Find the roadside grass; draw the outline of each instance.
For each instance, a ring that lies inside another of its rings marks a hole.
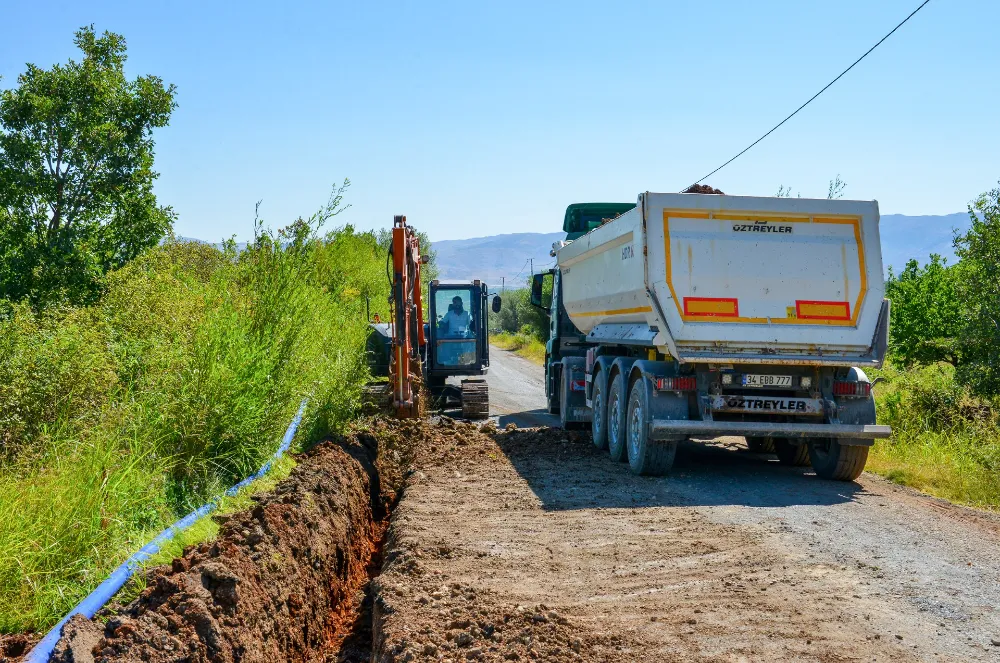
[[[273,490],[276,485],[288,476],[297,464],[292,455],[287,454],[273,462],[269,473],[232,497],[224,496],[220,499],[217,509],[207,516],[200,519],[188,529],[179,533],[146,562],[141,569],[137,569],[129,581],[115,596],[115,601],[127,603],[138,597],[146,586],[145,571],[157,566],[170,563],[174,558],[182,557],[185,548],[215,539],[218,535],[221,527],[212,516],[223,516],[245,510],[253,506],[253,496]],[[159,532],[159,531],[147,533],[147,540],[153,539]]]
[[[954,380],[954,366],[941,363],[902,370],[890,365],[874,374],[886,380],[875,387],[879,422],[893,426],[892,439],[875,442],[866,468],[892,481],[952,501],[981,508],[1000,509],[1000,425],[997,404],[973,395]]]
[[[544,365],[545,345],[527,331],[523,330],[515,334],[504,332],[492,335],[489,342],[502,349],[511,351],[539,365]]]
[[[47,629],[106,577],[108,573],[162,529],[252,473],[272,454],[303,397],[311,398],[296,441],[304,445],[344,426],[354,416],[368,372],[364,354],[366,331],[364,295],[377,304],[385,301],[384,252],[373,235],[344,228],[319,239],[303,221],[280,233],[264,233],[244,252],[173,240],[155,248],[108,277],[103,298],[93,306],[36,313],[22,305],[0,305],[0,633]],[[163,554],[164,558],[214,530],[208,518]]]

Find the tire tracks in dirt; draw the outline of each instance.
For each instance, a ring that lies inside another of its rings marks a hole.
[[[713,507],[693,507],[686,496],[670,489],[670,480],[632,476],[623,465],[613,464],[590,444],[589,436],[552,429],[492,431],[446,420],[425,432],[403,500],[394,512],[383,575],[376,581],[376,652],[379,660],[409,660],[774,661],[968,660],[992,655],[988,649],[963,649],[937,631],[934,614],[918,620],[916,607],[887,601],[867,568],[847,565],[811,546],[788,546],[769,528],[723,521]],[[556,626],[545,616],[552,612],[561,620]],[[796,473],[797,481],[815,481]]]

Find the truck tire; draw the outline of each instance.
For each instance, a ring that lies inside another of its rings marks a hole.
[[[546,373],[547,409],[548,413],[552,415],[560,415],[560,395],[557,390],[561,377],[561,370],[558,378],[557,378]],[[549,363],[549,358],[547,354],[545,360],[550,372],[561,369],[561,364]]]
[[[605,393],[607,387],[603,385],[603,372],[596,375],[593,383],[592,398],[592,438],[594,445],[600,450],[605,450],[608,446],[607,429],[607,407]]]
[[[626,434],[628,461],[633,474],[651,476],[661,476],[669,472],[673,465],[678,445],[677,441],[668,442],[649,439],[649,419],[650,415],[645,386],[640,378],[633,384],[629,398]]]
[[[608,394],[607,417],[607,437],[609,454],[613,461],[622,462],[627,460],[627,439],[626,435],[627,423],[627,399],[625,377],[620,371],[613,378]]]
[[[809,443],[809,454],[812,466],[819,478],[841,481],[854,481],[864,470],[869,451],[869,446],[848,446],[839,444],[837,440],[830,438],[823,438]]]
[[[810,455],[808,445],[794,442],[784,438],[777,438],[773,441],[776,454],[780,463],[784,465],[795,466],[806,466],[810,464]]]
[[[749,451],[756,453],[775,453],[775,447],[774,442],[771,438],[763,437],[747,437],[745,438]]]

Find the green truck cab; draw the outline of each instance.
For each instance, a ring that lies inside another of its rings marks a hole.
[[[584,357],[588,348],[593,346],[567,316],[561,302],[561,289],[559,271],[554,268],[533,276],[530,302],[545,311],[549,318],[549,337],[546,343],[545,370],[545,385],[548,413],[560,415],[563,425],[569,427],[584,426],[589,422],[590,412],[575,401],[584,402],[583,385],[576,381],[568,381],[569,389],[561,389],[563,360],[567,357]],[[594,203],[573,203],[567,207],[564,217],[563,230],[566,234],[565,241],[573,241],[618,216],[633,209],[636,203],[619,203],[598,202]]]

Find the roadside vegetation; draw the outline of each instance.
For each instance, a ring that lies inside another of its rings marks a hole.
[[[491,343],[503,349],[512,351],[523,357],[540,365],[544,363],[545,351],[545,343],[548,338],[549,320],[546,313],[530,304],[530,276],[527,287],[509,290],[503,293],[503,304],[500,312],[491,317],[490,324],[494,332],[490,339]]]
[[[969,208],[971,227],[966,233],[956,235],[954,242],[958,262],[950,266],[935,254],[924,267],[912,259],[899,274],[889,273],[887,296],[892,302],[890,361],[877,375],[885,380],[874,388],[880,421],[894,427],[892,439],[875,444],[868,467],[894,481],[948,499],[993,509],[1000,507],[1000,299],[1000,186],[980,196]]]
[[[516,333],[502,332],[493,335],[490,340],[492,344],[502,349],[511,351],[539,365],[543,365],[546,351],[545,345],[535,334],[531,329],[526,327]]]
[[[311,400],[298,438],[304,445],[342,426],[354,413],[360,389],[368,375],[363,350],[367,330],[362,293],[381,295],[384,290],[384,253],[373,236],[344,228],[319,238],[305,223],[284,234],[263,234],[242,254],[201,244],[168,241],[108,276],[106,293],[93,305],[35,312],[23,304],[14,304],[0,323],[0,523],[0,630],[42,629],[63,614],[154,533],[256,470],[272,453],[303,397]]]
[[[255,219],[253,241],[241,252],[231,240],[218,246],[176,240],[170,233],[174,213],[153,197],[153,129],[167,125],[175,90],[154,77],[124,78],[125,42],[120,36],[84,28],[76,36],[84,59],[44,70],[31,66],[14,88],[0,92],[0,524],[0,633],[44,629],[52,625],[131,554],[162,529],[258,469],[273,452],[303,398],[310,401],[296,441],[299,448],[342,428],[354,415],[368,372],[364,354],[367,297],[373,313],[387,314],[384,238],[345,226],[325,231],[342,211],[347,181],[335,188],[328,203],[314,215],[274,232]],[[212,534],[206,521],[182,540]]]

